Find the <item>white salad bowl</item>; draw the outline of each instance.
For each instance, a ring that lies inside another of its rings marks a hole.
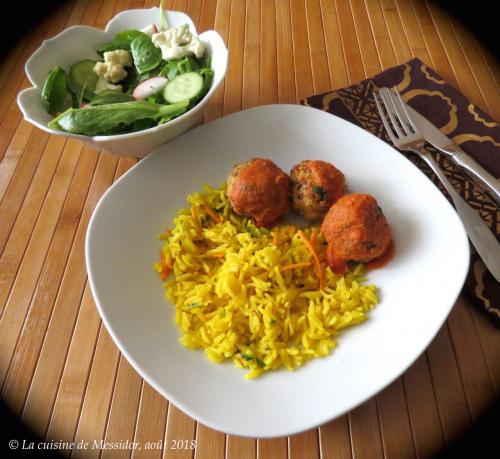
[[[125,10],[115,16],[103,30],[85,26],[71,26],[54,37],[44,41],[28,60],[25,66],[26,73],[33,86],[20,92],[17,101],[25,119],[39,128],[54,135],[79,139],[93,147],[120,156],[144,157],[166,142],[172,139],[194,126],[201,121],[205,107],[225,77],[227,66],[228,51],[221,36],[213,30],[207,31],[198,36],[207,46],[207,51],[211,55],[214,78],[210,90],[198,104],[182,115],[162,125],[141,131],[117,135],[86,136],[48,128],[48,124],[54,117],[47,113],[42,105],[41,94],[45,80],[50,70],[57,64],[68,72],[72,64],[83,59],[99,59],[96,49],[106,43],[112,41],[116,33],[128,29],[140,29],[153,23],[158,26],[160,22],[160,8]],[[192,33],[196,34],[196,29],[191,19],[184,12],[164,11],[167,28],[188,24]]]

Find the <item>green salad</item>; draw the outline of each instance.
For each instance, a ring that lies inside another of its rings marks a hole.
[[[48,113],[55,116],[48,124],[50,128],[87,136],[120,134],[143,130],[162,124],[182,114],[197,104],[205,96],[212,84],[214,75],[206,45],[184,25],[165,30],[163,12],[160,31],[152,24],[140,30],[125,30],[117,33],[112,42],[104,44],[97,49],[100,60],[84,59],[74,63],[68,71],[58,66],[53,67],[45,81],[41,96],[43,105]]]

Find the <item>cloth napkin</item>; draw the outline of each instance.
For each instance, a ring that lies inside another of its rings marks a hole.
[[[459,92],[447,83],[432,69],[417,58],[402,65],[390,68],[355,85],[310,97],[300,102],[336,115],[365,129],[385,141],[391,143],[386,133],[373,98],[373,91],[382,87],[396,87],[406,102],[430,121],[486,169],[496,177],[500,177],[500,126],[479,108],[473,104]],[[448,178],[460,194],[481,216],[500,242],[500,211],[491,198],[462,171],[434,148],[428,145],[429,150],[434,156]],[[471,244],[471,263],[464,289],[476,305],[480,308],[500,327],[500,285],[489,272]],[[400,151],[432,180],[451,202],[447,192],[425,162],[413,153]]]

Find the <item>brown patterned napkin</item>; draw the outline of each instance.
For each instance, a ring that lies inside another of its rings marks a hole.
[[[386,142],[391,143],[386,133],[374,102],[373,91],[378,88],[396,86],[406,102],[423,115],[496,177],[500,177],[500,126],[480,109],[472,104],[460,93],[448,84],[434,71],[418,59],[413,59],[407,63],[387,70],[356,85],[307,98],[302,103],[337,115],[369,131]],[[489,197],[454,164],[432,147],[428,146],[448,178],[466,201],[477,210],[500,241],[500,211]],[[465,290],[479,307],[500,326],[500,284],[495,280],[471,245],[471,263],[465,286]],[[426,164],[416,154],[400,151],[425,173],[451,201],[443,187]]]

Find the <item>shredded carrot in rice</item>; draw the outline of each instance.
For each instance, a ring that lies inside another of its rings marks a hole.
[[[210,207],[205,204],[202,204],[203,207],[205,211],[216,223],[220,223],[222,220]]]
[[[318,277],[321,291],[324,287],[324,272],[318,255],[315,249],[302,230],[299,230],[297,233],[313,256]]]
[[[310,238],[310,242],[313,247],[315,247],[316,239],[317,234],[315,230],[312,230]]]
[[[166,280],[171,271],[168,265],[167,265],[165,257],[163,253],[160,253],[160,260],[161,266],[160,279],[162,280]]]
[[[279,268],[280,271],[282,272],[294,269],[297,269],[306,267],[310,266],[311,263],[309,262],[305,262],[301,263],[298,263],[286,265]]]

